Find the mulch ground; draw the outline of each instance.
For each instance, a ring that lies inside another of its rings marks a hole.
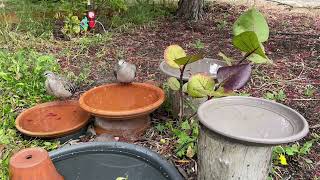
[[[206,57],[219,58],[217,55],[220,51],[232,57],[238,58],[242,55],[231,46],[232,30],[232,25],[241,12],[247,9],[243,6],[233,6],[226,4],[212,4],[205,8],[206,13],[203,20],[196,22],[188,22],[173,18],[160,19],[153,24],[132,29],[119,33],[115,33],[111,41],[101,45],[93,45],[88,48],[86,57],[75,56],[67,58],[63,56],[58,57],[63,68],[77,72],[81,71],[80,64],[90,64],[91,70],[90,79],[94,80],[96,85],[113,80],[112,68],[120,54],[129,61],[137,65],[138,69],[137,76],[137,81],[153,80],[159,83],[164,82],[164,76],[160,71],[158,67],[163,57],[163,51],[168,45],[178,44],[191,53],[197,51],[192,44],[197,40],[204,42]],[[283,103],[297,110],[307,119],[310,126],[310,134],[298,143],[310,140],[312,132],[320,135],[319,121],[320,117],[320,19],[302,14],[291,14],[287,12],[278,12],[274,10],[262,9],[268,21],[270,29],[269,41],[264,44],[268,57],[273,60],[274,65],[256,65],[251,79],[244,91],[256,97],[261,97],[267,92],[284,90],[286,97]],[[150,128],[142,141],[135,142],[152,149],[169,158],[179,169],[184,176],[189,179],[196,179],[197,168],[196,159],[189,159],[181,160],[174,155],[173,140],[169,136],[158,134],[155,128]],[[274,179],[312,179],[320,176],[320,144],[316,143],[309,154],[303,157],[296,157],[287,160],[290,165],[276,167],[277,174]],[[307,85],[313,85],[317,90],[311,98],[303,94]],[[153,122],[164,122],[167,118],[165,114],[160,112],[153,115]],[[167,143],[163,144],[158,143],[162,138],[167,139]],[[305,162],[303,158],[311,159],[311,164]],[[226,25],[218,28],[225,21]],[[58,48],[52,51],[62,50]]]

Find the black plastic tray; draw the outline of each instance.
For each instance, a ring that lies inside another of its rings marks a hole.
[[[182,177],[175,167],[162,158],[157,154],[148,149],[136,145],[120,142],[91,142],[67,147],[50,152],[50,156],[53,161],[55,166],[61,175],[64,176],[65,180],[116,180],[117,177],[128,177],[129,180],[182,180]]]

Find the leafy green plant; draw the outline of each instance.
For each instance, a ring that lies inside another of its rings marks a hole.
[[[267,99],[277,101],[285,101],[286,97],[286,94],[285,93],[282,89],[277,92],[276,91],[268,92],[264,94],[264,98]]]
[[[217,81],[207,74],[200,73],[194,74],[190,77],[188,82],[184,85],[183,78],[184,72],[187,65],[202,59],[205,57],[202,53],[187,55],[183,48],[178,45],[171,45],[166,48],[164,54],[164,58],[167,64],[173,68],[179,69],[180,73],[179,79],[172,77],[168,78],[167,85],[174,91],[179,91],[179,121],[181,128],[172,130],[178,139],[177,155],[182,156],[186,155],[192,157],[195,153],[195,140],[197,137],[198,133],[193,133],[190,127],[191,124],[193,124],[192,119],[195,113],[188,118],[184,117],[184,97],[185,93],[194,98],[200,98],[207,97],[208,100],[214,98],[233,95],[236,94],[232,91],[242,88],[250,78],[251,74],[251,67],[250,63],[271,63],[265,53],[262,43],[267,40],[269,33],[268,26],[261,13],[260,13],[253,8],[242,14],[233,26],[234,36],[232,40],[233,46],[238,49],[243,53],[243,58],[239,60],[234,64],[236,62],[222,53],[218,53],[222,58],[226,60],[229,66],[221,67],[217,69]],[[164,130],[160,125],[157,129]],[[243,63],[246,59],[250,62]],[[262,18],[263,22],[255,22],[257,21],[261,21]]]
[[[307,85],[304,91],[304,95],[308,97],[312,97],[315,93],[316,91],[315,87],[311,85]]]
[[[205,46],[203,42],[200,42],[202,41],[198,39],[198,40],[195,41],[195,43],[191,43],[192,46],[197,49],[204,49]]]
[[[64,28],[63,26],[62,32],[66,35],[70,36],[74,36],[79,34],[81,30],[80,25],[80,21],[78,17],[71,14],[69,14],[69,15],[65,17],[64,24]]]
[[[172,133],[173,137],[173,138],[177,140],[177,144],[175,146],[175,153],[176,153],[178,157],[187,157],[192,158],[196,153],[196,148],[197,140],[199,133],[199,125],[197,121],[193,119],[187,119],[175,125],[170,121],[164,124],[160,123],[155,126],[157,130],[161,133],[168,132]]]
[[[2,154],[0,158],[0,175],[1,179],[6,180],[8,177],[8,165],[9,159],[13,153],[22,148],[34,146],[38,146],[46,148],[48,151],[58,147],[58,142],[50,142],[35,140],[28,141],[22,139],[15,129],[15,124],[14,124],[17,113],[23,109],[30,107],[38,103],[53,100],[52,96],[47,95],[45,90],[43,72],[47,70],[54,71],[60,71],[60,68],[55,58],[48,55],[43,55],[30,50],[20,50],[14,53],[10,53],[5,51],[0,51],[0,113],[1,117],[0,126],[0,144],[5,148],[1,150]]]
[[[221,97],[231,95],[233,95],[232,91],[242,88],[250,78],[251,72],[251,67],[250,63],[243,63],[246,59],[253,63],[271,63],[271,62],[266,55],[262,43],[268,39],[269,33],[268,26],[262,14],[254,9],[250,9],[238,18],[233,27],[233,32],[234,36],[232,40],[234,47],[240,50],[245,55],[236,64],[232,65],[232,61],[225,54],[219,53],[222,58],[227,60],[230,65],[225,67],[222,67],[217,70],[217,82],[215,81],[209,76],[205,74],[195,74],[190,77],[187,86],[187,93],[191,96],[196,98],[207,97],[210,99],[214,97]],[[184,95],[183,90],[183,76],[185,68],[187,65],[196,61],[203,59],[204,55],[200,53],[193,55],[187,55],[181,47],[177,45],[172,45],[167,47],[164,53],[164,58],[167,64],[173,68],[176,68],[180,70],[180,76],[179,80],[172,78],[169,79],[168,83],[172,90],[179,91],[180,107],[179,117],[180,121],[183,119],[183,99]]]
[[[273,148],[272,158],[275,165],[288,165],[286,156],[300,156],[307,155],[310,151],[314,143],[320,140],[320,136],[313,134],[314,139],[305,142],[302,146],[298,143],[296,143],[290,146],[277,146]],[[311,161],[304,159],[308,162],[307,163]]]
[[[190,158],[192,158],[196,153],[196,146],[197,140],[199,133],[199,127],[198,122],[192,119],[189,122],[187,118],[187,120],[183,121],[178,129],[174,129],[173,131],[178,140],[177,139],[176,151],[175,149],[176,154],[180,157],[186,156]]]

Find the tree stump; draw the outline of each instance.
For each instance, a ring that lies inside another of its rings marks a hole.
[[[219,135],[205,127],[206,126],[201,125],[199,138],[198,143],[198,165],[199,169],[198,174],[198,180],[266,180],[268,175],[269,169],[271,165],[272,146],[268,146],[255,144],[248,144]]]
[[[198,20],[202,18],[203,10],[204,0],[179,0],[178,5],[177,16],[185,19],[196,20]]]

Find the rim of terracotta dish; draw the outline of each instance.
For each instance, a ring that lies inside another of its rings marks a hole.
[[[142,87],[151,89],[156,92],[159,97],[157,101],[144,107],[138,108],[132,110],[116,111],[110,111],[98,109],[93,108],[87,105],[84,100],[88,94],[98,89],[107,87],[119,85],[118,83],[110,83],[112,84],[107,84],[96,87],[93,88],[81,95],[80,100],[79,98],[80,107],[90,113],[95,114],[102,116],[111,116],[109,117],[115,116],[113,117],[123,116],[127,117],[128,116],[143,114],[147,112],[149,112],[157,108],[164,102],[165,98],[165,96],[164,91],[160,88],[156,86],[150,84],[144,83],[133,83],[131,84],[136,85]]]
[[[72,100],[68,100],[66,101],[55,101],[43,103],[39,104],[20,113],[16,119],[15,124],[16,127],[20,132],[29,136],[38,137],[49,137],[47,138],[53,137],[57,137],[67,135],[76,131],[82,128],[88,123],[88,119],[90,118],[90,114],[88,112],[88,115],[87,120],[85,120],[81,123],[71,128],[59,131],[47,132],[34,132],[27,130],[23,129],[20,125],[20,122],[22,118],[25,114],[27,114],[36,109],[59,105],[64,104],[75,105],[79,104],[78,101]]]

